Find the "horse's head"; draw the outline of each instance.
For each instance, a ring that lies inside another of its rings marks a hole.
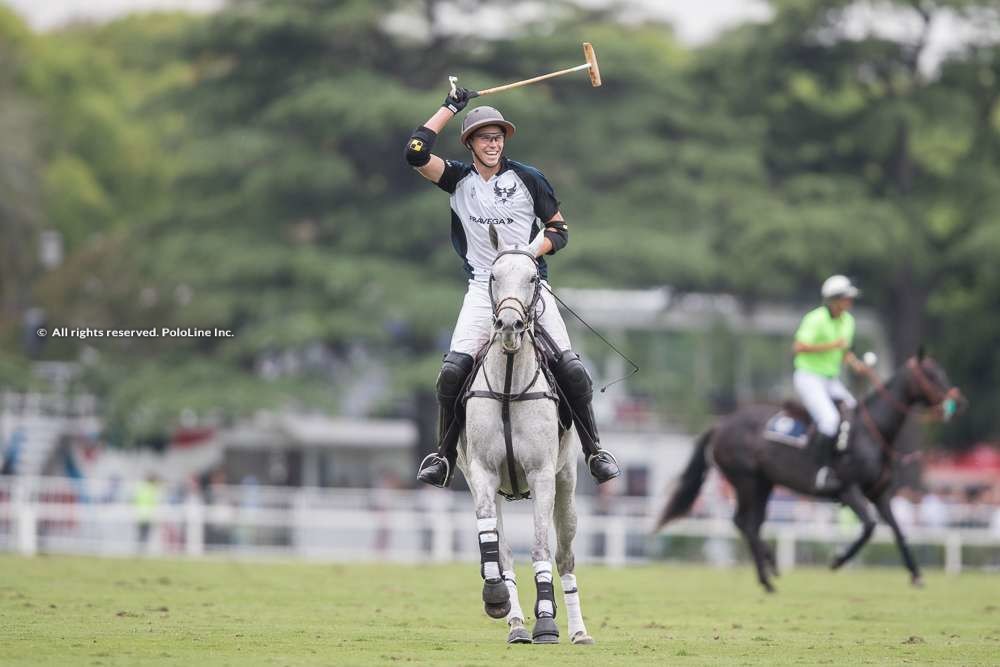
[[[905,387],[907,403],[926,405],[934,410],[943,421],[947,421],[958,412],[967,407],[967,400],[959,388],[951,383],[945,370],[938,362],[926,354],[922,345],[915,356],[910,358],[906,363],[904,372],[906,377]]]
[[[489,231],[490,241],[498,253],[492,267],[489,286],[493,309],[493,325],[495,333],[500,336],[504,352],[513,353],[520,349],[525,332],[532,330],[535,316],[535,308],[541,288],[536,255],[544,237],[541,233],[527,246],[508,246],[500,241],[495,228],[491,226]]]

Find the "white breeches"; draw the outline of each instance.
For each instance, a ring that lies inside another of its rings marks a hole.
[[[837,436],[840,422],[840,415],[834,403],[835,399],[842,400],[847,408],[853,409],[857,403],[854,398],[838,378],[829,378],[802,370],[795,370],[793,377],[793,384],[802,402],[816,424],[818,431],[830,437]]]
[[[470,280],[468,288],[453,334],[449,349],[474,356],[490,339],[493,320],[493,311],[487,282]],[[537,308],[539,323],[552,338],[561,352],[572,348],[567,331],[556,301],[546,288],[548,284],[543,281]]]

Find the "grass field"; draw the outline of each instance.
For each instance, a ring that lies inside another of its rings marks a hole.
[[[834,574],[819,570],[797,570],[778,580],[778,595],[762,595],[747,568],[727,570],[661,565],[616,570],[583,566],[577,572],[588,629],[598,644],[574,647],[565,640],[565,617],[559,617],[563,637],[560,646],[505,645],[506,623],[487,619],[481,608],[478,566],[320,565],[210,561],[127,560],[50,557],[27,559],[0,556],[0,665],[359,665],[416,664],[472,665],[803,664],[1000,664],[1000,576],[968,573],[956,578],[930,573],[925,590],[912,590],[902,569],[867,569]],[[520,571],[523,607],[530,609],[535,599],[527,567]]]

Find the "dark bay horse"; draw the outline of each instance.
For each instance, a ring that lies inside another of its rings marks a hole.
[[[952,386],[942,366],[921,352],[910,360],[884,385],[871,373],[875,389],[859,403],[851,418],[850,438],[845,452],[839,454],[834,464],[836,472],[843,485],[838,492],[822,496],[815,493],[813,485],[817,470],[815,460],[804,450],[766,440],[763,435],[764,426],[776,411],[774,406],[749,406],[724,417],[698,438],[694,452],[675,490],[658,520],[657,529],[689,512],[698,495],[710,466],[713,462],[732,485],[737,496],[737,509],[733,521],[747,541],[755,562],[760,583],[769,592],[774,592],[769,573],[778,574],[773,553],[759,533],[765,519],[767,502],[776,483],[799,493],[838,501],[852,509],[862,522],[862,532],[857,539],[835,557],[830,568],[837,569],[850,560],[871,537],[876,524],[869,512],[867,501],[871,501],[883,519],[890,527],[914,585],[921,585],[920,572],[890,507],[894,487],[892,476],[895,461],[899,456],[893,445],[907,415],[916,406],[929,407],[943,419],[948,419],[965,400],[958,388]]]

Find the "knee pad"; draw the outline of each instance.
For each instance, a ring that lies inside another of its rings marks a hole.
[[[588,400],[592,397],[593,385],[590,377],[578,354],[570,350],[565,350],[559,355],[552,369],[557,382],[570,399],[584,399]]]
[[[445,356],[437,381],[437,392],[440,397],[455,398],[459,393],[474,364],[473,358],[467,354],[450,350]]]

